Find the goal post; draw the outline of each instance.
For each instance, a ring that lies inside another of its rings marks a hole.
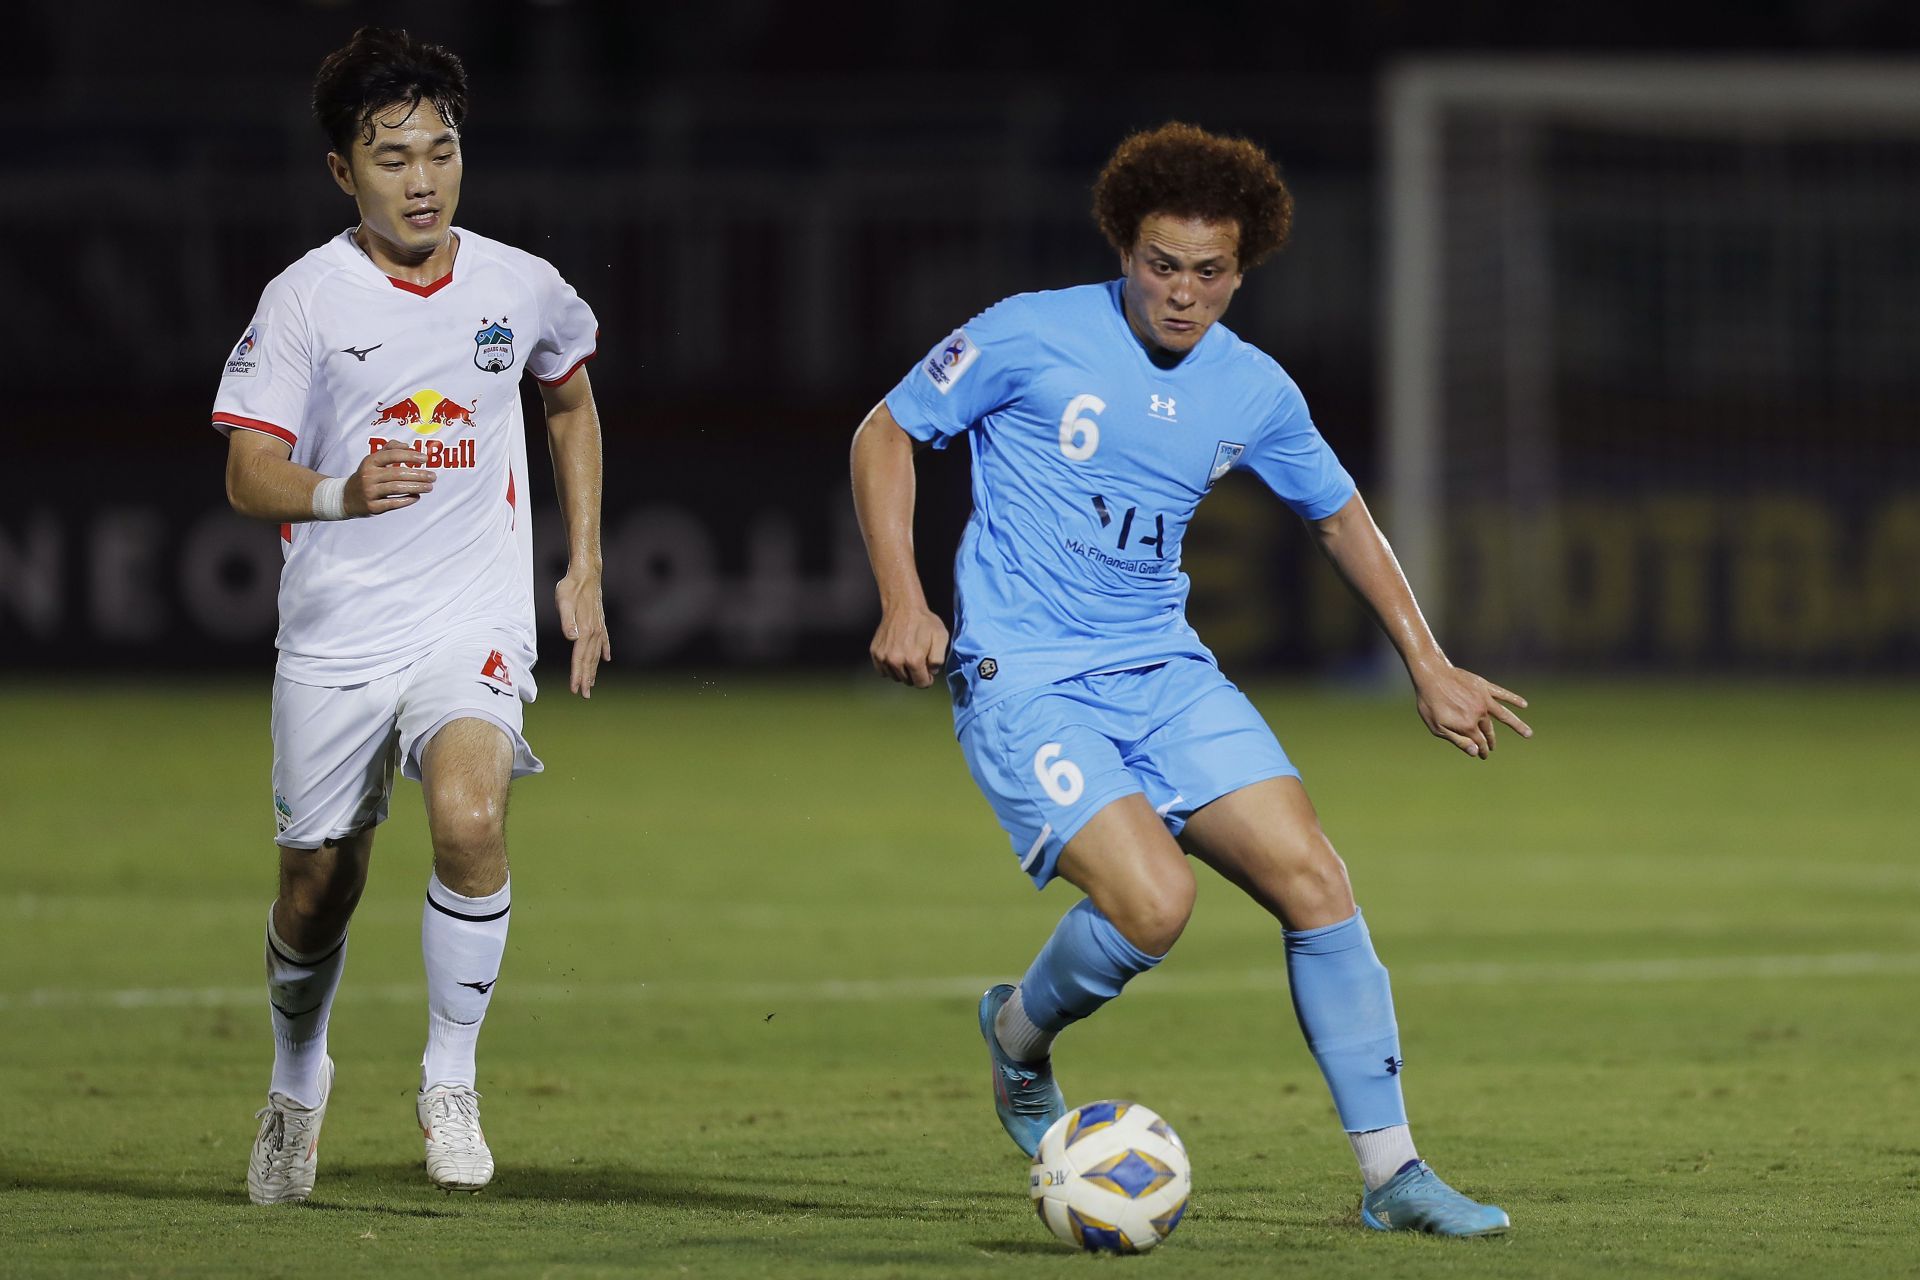
[[[1385,525],[1443,644],[1465,636],[1475,657],[1540,666],[1831,668],[1911,664],[1920,651],[1920,588],[1867,579],[1920,557],[1908,531],[1920,504],[1920,63],[1517,59],[1444,60],[1400,64],[1383,80],[1381,363]],[[1687,586],[1674,580],[1684,544]]]

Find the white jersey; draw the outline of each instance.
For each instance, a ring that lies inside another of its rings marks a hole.
[[[289,443],[293,461],[330,477],[350,474],[368,453],[390,443],[410,445],[436,474],[435,487],[415,504],[368,518],[282,526],[284,563],[279,592],[279,670],[298,684],[355,685],[397,671],[457,633],[483,624],[523,636],[528,654],[534,651],[532,552],[524,425],[518,386],[523,370],[547,385],[566,381],[595,350],[598,329],[590,309],[547,261],[496,241],[460,229],[453,270],[428,286],[386,276],[346,232],[306,255],[266,286],[254,318],[227,360],[211,418],[216,430],[258,430]]]

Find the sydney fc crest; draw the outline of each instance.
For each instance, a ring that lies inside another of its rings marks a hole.
[[[513,332],[505,326],[506,316],[498,323],[483,320],[483,326],[475,335],[476,349],[474,361],[478,368],[489,373],[498,373],[506,370],[514,364]]]
[[[1243,456],[1246,446],[1238,442],[1219,441],[1217,447],[1216,454],[1206,483],[1211,486],[1231,471]]]

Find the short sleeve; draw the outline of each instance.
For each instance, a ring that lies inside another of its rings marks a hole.
[[[528,359],[527,368],[535,379],[550,386],[564,383],[597,353],[598,324],[592,310],[550,264],[541,262],[540,294],[541,331]]]
[[[1026,382],[1031,348],[1026,310],[1015,298],[995,304],[940,341],[888,394],[885,401],[894,419],[912,438],[941,447],[976,424],[985,416],[1017,399]]]
[[[311,347],[305,301],[283,276],[270,283],[263,293],[254,316],[226,360],[212,412],[212,426],[224,435],[237,428],[262,432],[295,447],[305,418],[311,382]]]
[[[1253,470],[1287,506],[1304,519],[1317,520],[1336,513],[1355,493],[1355,484],[1312,421],[1304,398],[1292,380],[1283,374],[1284,386],[1270,418],[1237,465]]]

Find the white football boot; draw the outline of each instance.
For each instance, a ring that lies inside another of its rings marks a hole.
[[[478,1116],[479,1094],[470,1086],[438,1084],[417,1093],[416,1112],[425,1142],[425,1159],[429,1180],[444,1191],[478,1192],[490,1182],[494,1172],[494,1161],[483,1135]]]
[[[317,1146],[334,1073],[331,1057],[324,1060],[320,1081],[320,1101],[312,1108],[303,1108],[281,1093],[270,1093],[267,1107],[255,1114],[261,1124],[250,1155],[247,1179],[249,1197],[255,1205],[305,1202],[313,1189],[317,1168]]]

